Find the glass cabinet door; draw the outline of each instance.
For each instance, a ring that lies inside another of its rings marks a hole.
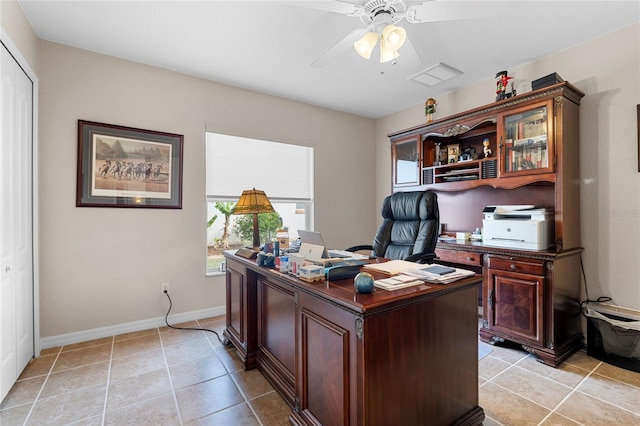
[[[394,141],[392,147],[392,154],[394,181],[394,186],[403,186],[420,185],[419,175],[420,165],[420,155],[419,150],[418,137],[412,137],[412,138]]]
[[[503,174],[529,174],[553,172],[553,157],[551,125],[550,106],[546,104],[533,108],[523,109],[513,114],[503,116]]]

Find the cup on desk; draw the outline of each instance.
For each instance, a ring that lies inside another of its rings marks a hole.
[[[306,259],[304,256],[291,254],[289,256],[289,272],[294,275],[298,276],[300,268],[304,263]]]
[[[287,256],[281,256],[280,259],[280,272],[284,273],[288,273],[289,269],[289,257]]]

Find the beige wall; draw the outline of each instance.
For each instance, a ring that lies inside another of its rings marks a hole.
[[[17,47],[32,69],[37,73],[38,67],[38,48],[39,44],[38,39],[31,27],[22,10],[16,1],[0,0],[0,23],[2,28],[11,39],[11,40]]]
[[[206,81],[184,75],[52,43],[38,41],[15,2],[0,3],[1,25],[40,78],[39,139],[40,230],[39,234],[41,338],[46,338],[162,317],[167,306],[159,291],[160,282],[170,282],[175,314],[224,306],[223,277],[205,277],[204,130],[211,130],[316,147],[316,225],[336,247],[369,241],[378,221],[378,206],[390,190],[390,165],[388,133],[424,122],[423,104],[375,121]],[[612,295],[616,303],[640,310],[640,237],[640,174],[637,170],[635,107],[640,101],[639,25],[634,26],[509,71],[523,84],[555,71],[587,93],[581,108],[582,219],[585,268],[591,296]],[[78,119],[185,134],[183,210],[75,208],[77,133]],[[494,79],[489,79],[438,98],[438,117],[493,102]],[[278,161],[267,159],[264,164],[276,170]],[[334,183],[345,179],[353,183],[346,188]]]
[[[42,338],[46,337],[160,317],[164,314],[168,304],[160,293],[160,283],[169,282],[176,313],[224,306],[224,276],[205,277],[206,215],[205,192],[205,129],[315,147],[315,226],[336,247],[371,240],[375,223],[373,169],[365,166],[374,163],[374,121],[207,81],[168,71],[45,41],[41,43],[40,102],[40,281]],[[179,210],[88,208],[75,208],[77,133],[77,119],[184,134],[183,208]],[[287,173],[274,157],[265,160],[264,172]],[[336,185],[339,177],[352,183],[348,186]]]
[[[557,73],[586,93],[581,103],[580,131],[581,195],[581,235],[584,248],[583,258],[590,299],[602,296],[614,297],[613,303],[640,310],[640,174],[638,170],[638,143],[636,113],[636,105],[640,103],[640,24],[629,27],[514,69],[508,70],[518,81],[517,86],[530,88],[530,81],[553,72]],[[424,106],[420,104],[378,120],[376,126],[377,203],[390,192],[390,154],[388,133],[424,123]],[[438,118],[493,102],[494,98],[495,79],[489,78],[473,85],[437,98]]]

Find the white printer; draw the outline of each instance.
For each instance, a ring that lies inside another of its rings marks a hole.
[[[483,211],[484,216],[483,223],[483,244],[489,246],[521,249],[528,250],[546,250],[553,244],[554,213],[544,208],[538,208],[532,205],[504,205],[502,206],[487,206]]]

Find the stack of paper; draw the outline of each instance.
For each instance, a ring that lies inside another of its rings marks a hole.
[[[368,264],[363,266],[363,270],[369,270],[383,273],[389,275],[395,275],[417,268],[423,267],[426,265],[419,264],[412,262],[401,260],[390,260],[390,261],[379,263],[374,263]]]
[[[388,290],[392,290],[409,287],[427,282],[437,284],[447,284],[466,277],[473,276],[475,272],[468,270],[436,264],[421,264],[400,260],[392,260],[387,262],[362,265],[362,270],[368,270],[375,272],[383,273],[390,276],[388,278],[380,279],[374,282],[374,286]]]
[[[387,278],[374,281],[374,286],[387,290],[394,290],[408,287],[416,285],[423,284],[424,281],[408,275],[403,274],[399,274],[392,277]]]
[[[475,272],[468,270],[457,268],[451,268],[440,265],[432,264],[430,265],[418,265],[423,267],[421,268],[415,268],[402,272],[405,274],[414,278],[417,278],[426,282],[440,284],[447,284],[469,276],[473,276]]]

